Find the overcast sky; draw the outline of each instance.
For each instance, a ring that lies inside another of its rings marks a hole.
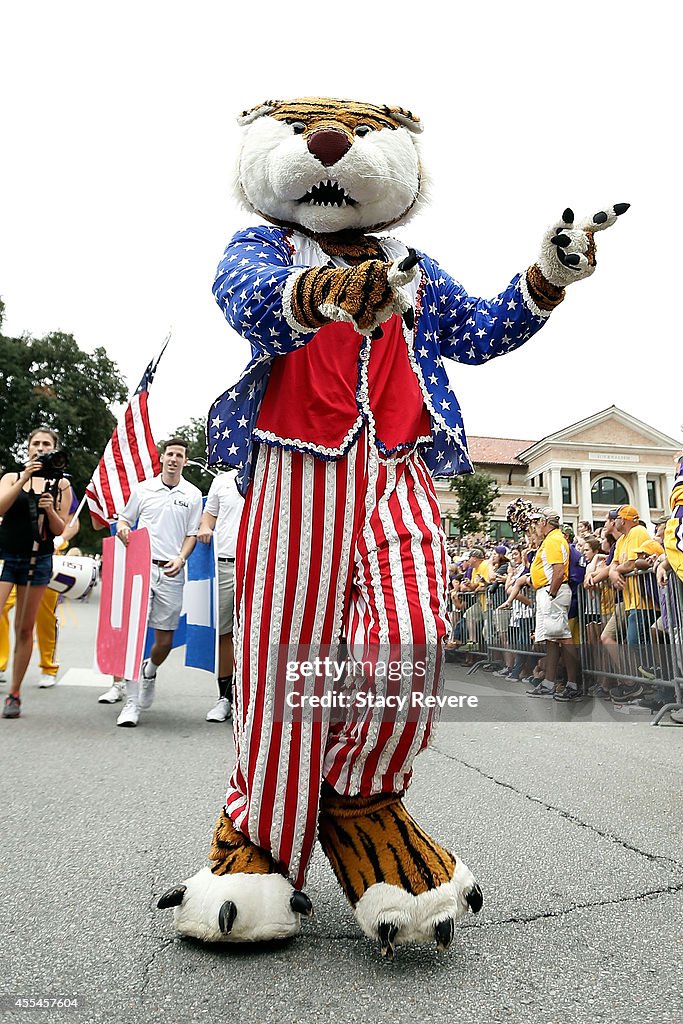
[[[474,369],[449,363],[449,376],[461,403],[468,433],[535,440],[614,403],[675,438],[681,432],[679,287],[680,123],[680,21],[674,4],[613,2],[421,4],[225,2],[24,2],[3,5],[0,20],[1,169],[0,292],[6,304],[5,334],[70,332],[85,350],[104,345],[132,387],[171,326],[174,334],[151,392],[152,427],[158,438],[193,416],[204,416],[212,400],[235,380],[248,359],[248,345],[228,328],[210,294],[215,266],[232,232],[256,220],[232,204],[231,171],[240,140],[235,114],[267,98],[333,95],[406,106],[424,119],[423,154],[434,182],[432,206],[396,234],[432,255],[474,295],[493,296],[535,259],[543,229],[569,205],[581,216],[610,203],[628,201],[633,208],[598,240],[598,270],[590,280],[575,284],[539,336],[515,353]]]

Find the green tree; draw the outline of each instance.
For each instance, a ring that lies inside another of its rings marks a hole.
[[[193,417],[185,424],[179,427],[170,434],[169,438],[173,436],[181,437],[188,442],[188,459],[195,464],[187,466],[183,472],[183,476],[201,490],[203,494],[207,494],[213,477],[205,468],[207,456],[206,431],[206,418]]]
[[[6,472],[25,462],[27,436],[36,426],[45,425],[58,432],[61,446],[69,455],[68,471],[76,494],[80,499],[117,422],[110,405],[124,403],[128,397],[128,388],[116,365],[108,356],[104,348],[96,348],[92,354],[81,350],[72,335],[54,331],[42,338],[10,338],[0,334],[0,463]],[[75,544],[87,551],[99,550],[101,536],[92,531],[87,513],[81,516],[81,529]]]
[[[499,494],[499,490],[493,478],[489,474],[476,472],[472,474],[461,474],[451,479],[450,488],[457,496],[457,510],[453,518],[461,536],[467,534],[480,532],[488,528],[488,522]]]

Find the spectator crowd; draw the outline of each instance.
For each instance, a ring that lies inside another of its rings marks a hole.
[[[669,571],[663,544],[668,515],[651,522],[654,537],[634,506],[626,505],[611,510],[604,525],[597,528],[588,521],[579,522],[576,533],[552,508],[535,509],[520,498],[508,507],[508,520],[517,539],[504,542],[478,534],[448,543],[448,609],[451,628],[446,657],[471,665],[480,662],[498,678],[525,685],[529,698],[548,697],[564,704],[590,697],[622,705],[633,704],[657,713],[672,700],[671,680],[682,675],[678,626],[683,606],[679,579]],[[671,720],[683,725],[683,711],[672,709]]]

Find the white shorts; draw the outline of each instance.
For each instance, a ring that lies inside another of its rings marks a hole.
[[[168,631],[175,631],[179,622],[183,600],[183,590],[185,579],[185,571],[172,578],[165,575],[162,567],[152,564],[151,569],[150,607],[148,625],[153,628]]]
[[[225,562],[218,559],[218,602],[219,612],[218,616],[219,630],[219,637],[233,632],[234,602],[234,589],[235,565],[234,561]]]
[[[555,599],[551,600],[548,587],[536,590],[536,615],[535,642],[541,642],[551,640],[571,639],[572,635],[568,623],[568,614],[571,601],[571,590],[568,584],[563,583],[557,593]]]

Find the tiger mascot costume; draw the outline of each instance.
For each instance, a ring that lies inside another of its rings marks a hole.
[[[236,552],[234,716],[236,760],[210,851],[211,864],[160,898],[159,907],[173,907],[177,932],[209,941],[253,941],[294,936],[313,907],[302,887],[317,838],[362,927],[389,958],[399,943],[432,941],[442,950],[452,941],[456,919],[482,906],[482,891],[465,864],[428,835],[410,816],[403,802],[415,757],[429,742],[442,689],[442,644],[446,631],[445,599],[446,551],[432,478],[472,472],[459,407],[448,381],[444,359],[475,365],[519,347],[543,326],[570,283],[595,271],[595,233],[611,225],[628,206],[620,203],[579,224],[568,209],[545,235],[538,259],[491,301],[473,297],[430,257],[378,232],[406,222],[423,204],[424,175],[417,138],[422,129],[419,118],[402,108],[315,97],[288,102],[268,101],[242,114],[243,137],[236,184],[243,205],[266,221],[235,234],[218,268],[213,292],[231,327],[251,343],[252,359],[239,380],[215,402],[207,429],[210,464],[235,467],[245,502]],[[379,671],[392,657],[409,668],[393,675]],[[343,677],[335,671],[343,652],[349,669]]]

